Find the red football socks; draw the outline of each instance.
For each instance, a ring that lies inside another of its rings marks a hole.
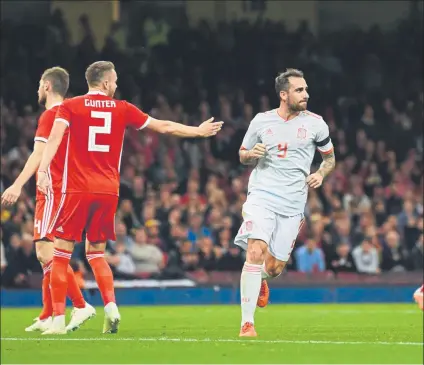
[[[68,296],[71,300],[75,308],[84,308],[85,306],[85,300],[80,289],[74,272],[71,266],[69,265],[68,264],[67,271],[67,292]]]
[[[42,293],[42,300],[43,306],[41,314],[39,316],[39,320],[44,320],[53,315],[52,298],[51,299],[50,285],[51,273],[52,261],[49,261],[47,264],[43,265],[43,270]]]
[[[65,313],[66,301],[66,296],[68,285],[68,270],[69,262],[71,258],[72,252],[60,249],[55,248],[54,252],[51,276],[51,293],[53,309],[53,313],[55,316],[64,315]]]
[[[104,257],[104,252],[98,251],[91,252],[87,252],[87,259],[92,269],[102,297],[105,306],[111,302],[115,302],[115,294],[114,289],[113,274],[108,263],[106,261]]]

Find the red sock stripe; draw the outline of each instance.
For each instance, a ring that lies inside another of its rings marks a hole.
[[[256,273],[261,273],[262,268],[261,265],[254,265],[245,263],[243,269],[243,271],[247,272]]]
[[[72,252],[64,250],[54,248],[54,256],[69,259],[71,259],[72,253]]]
[[[44,275],[49,272],[51,271],[52,265],[52,261],[49,261],[47,264],[43,265],[43,273]]]

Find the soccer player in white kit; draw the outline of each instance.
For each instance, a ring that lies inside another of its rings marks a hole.
[[[257,305],[263,307],[268,303],[269,289],[265,279],[275,277],[281,274],[290,256],[298,233],[304,222],[304,210],[307,199],[308,188],[320,188],[324,178],[335,168],[335,158],[333,146],[329,134],[329,129],[322,117],[306,110],[309,97],[307,84],[301,71],[294,69],[288,69],[275,79],[275,88],[280,100],[279,108],[263,113],[257,114],[251,122],[245,136],[239,153],[241,163],[248,165],[257,164],[249,178],[247,199],[243,206],[243,222],[235,239],[235,244],[246,250],[246,259],[241,276],[241,302],[242,316],[240,336],[257,336],[254,326],[254,314]],[[317,172],[309,174],[316,148],[324,159]]]

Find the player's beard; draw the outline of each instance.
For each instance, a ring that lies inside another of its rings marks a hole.
[[[41,95],[43,96],[39,96],[38,102],[40,104],[38,105],[45,106],[47,98],[45,95]]]
[[[288,108],[290,112],[294,113],[306,110],[307,106],[307,102],[304,102],[292,103],[289,98],[287,101]]]

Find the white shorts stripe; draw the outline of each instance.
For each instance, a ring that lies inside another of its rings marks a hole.
[[[63,206],[65,200],[66,194],[62,194],[62,196],[58,207],[54,217],[49,226],[47,232],[49,233],[53,232],[51,231],[53,230],[58,218]]]

